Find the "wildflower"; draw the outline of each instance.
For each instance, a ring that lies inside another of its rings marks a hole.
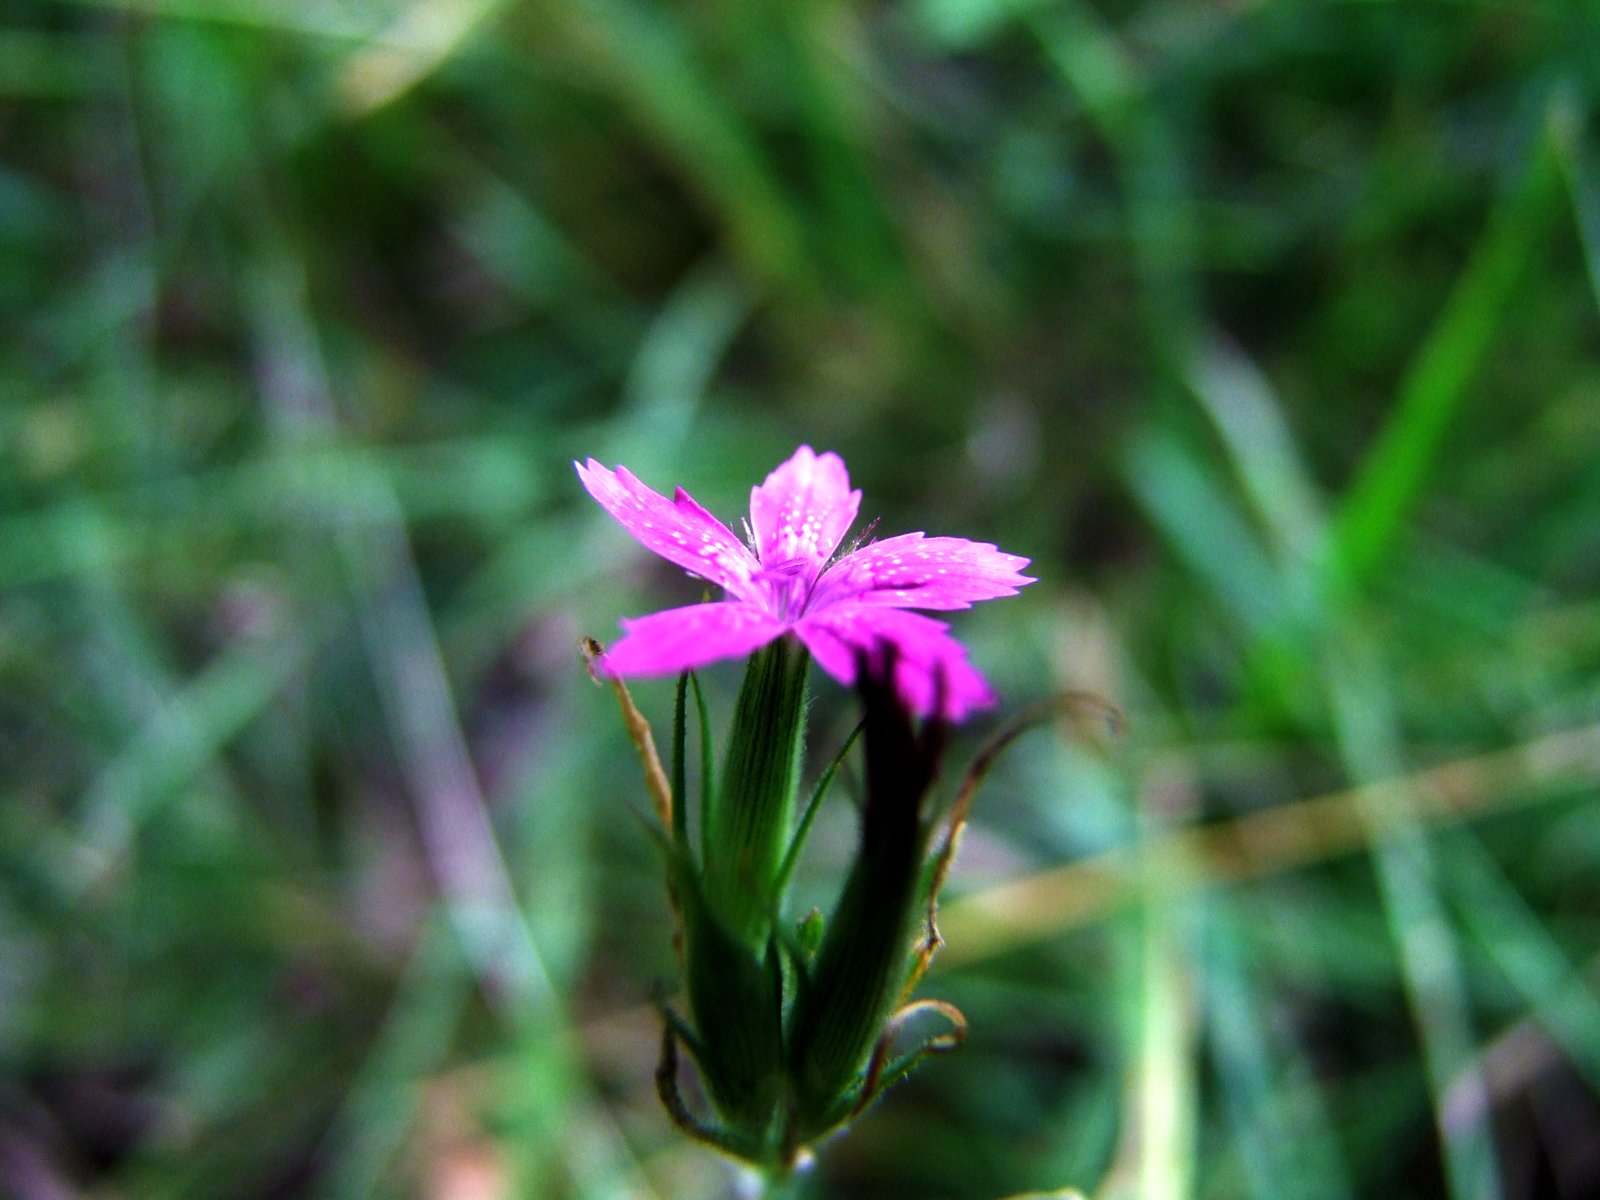
[[[895,691],[912,712],[954,720],[994,703],[994,694],[941,621],[909,610],[952,610],[1015,593],[1032,579],[1019,572],[1030,560],[1001,552],[992,544],[911,532],[836,553],[858,514],[862,494],[852,489],[841,457],[803,445],[751,492],[748,546],[679,486],[670,500],[647,487],[624,467],[609,470],[592,458],[576,468],[588,492],[636,539],[659,556],[724,589],[724,600],[668,610],[622,622],[626,635],[609,648],[602,667],[616,677],[676,674],[724,658],[742,657],[789,634],[798,639],[827,673],[848,686],[856,682],[860,654],[893,650]]]

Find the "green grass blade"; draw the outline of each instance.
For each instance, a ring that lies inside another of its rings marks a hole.
[[[838,769],[865,727],[863,721],[855,726],[818,780],[803,810],[777,876],[776,895],[781,898],[785,894],[817,813]]]
[[[1535,252],[1546,242],[1559,207],[1565,127],[1553,112],[1515,186],[1497,205],[1457,285],[1402,380],[1394,406],[1341,501],[1334,526],[1327,567],[1333,586],[1361,588],[1391,553],[1420,498],[1452,426],[1471,393],[1472,383],[1517,297]]]

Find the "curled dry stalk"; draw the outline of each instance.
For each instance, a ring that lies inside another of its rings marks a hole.
[[[887,1088],[900,1080],[926,1056],[947,1053],[959,1048],[965,1041],[969,1028],[965,1015],[951,1003],[934,999],[925,999],[901,1005],[890,1017],[869,1061],[860,1096],[851,1113],[852,1120],[866,1110]],[[937,1013],[949,1022],[950,1030],[927,1039],[896,1059],[891,1058],[896,1038],[911,1020],[927,1012]]]
[[[973,798],[1002,754],[1022,735],[1057,716],[1099,720],[1113,736],[1119,736],[1126,721],[1121,710],[1106,699],[1090,692],[1070,690],[1031,705],[1007,722],[989,738],[967,768],[946,816],[944,832],[930,870],[923,930],[899,1003],[905,1005],[944,943],[937,924],[938,900],[958,852]]]
[[[663,1024],[661,1044],[655,1079],[657,1095],[674,1126],[693,1140],[734,1158],[750,1159],[753,1148],[718,1125],[700,1118],[690,1110],[678,1084],[679,1064],[678,1046],[680,1042],[689,1049],[692,1059],[696,1054],[696,1041],[675,1012],[663,1005],[661,1009]]]

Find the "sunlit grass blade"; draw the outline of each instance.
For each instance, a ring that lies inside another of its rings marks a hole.
[[[562,3],[547,10],[553,19],[548,28],[562,36],[608,92],[621,99],[724,226],[737,253],[755,270],[804,294],[814,289],[814,270],[805,256],[803,227],[786,191],[780,186],[749,128],[735,118],[700,61],[685,13],[637,0],[592,0],[586,4]]]
[[[1391,552],[1420,497],[1457,415],[1470,396],[1474,379],[1514,303],[1534,255],[1549,236],[1553,220],[1560,210],[1561,168],[1568,131],[1560,108],[1552,109],[1512,189],[1498,202],[1457,284],[1400,383],[1394,406],[1338,506],[1327,567],[1334,585],[1362,587]]]
[[[1561,1048],[1575,1069],[1593,1088],[1600,1089],[1600,999],[1594,991],[1596,959],[1576,964],[1471,831],[1457,831],[1443,841],[1441,858],[1450,898],[1463,927],[1528,1008],[1528,1018]]]
[[[1600,175],[1592,148],[1592,138],[1573,136],[1565,145],[1561,161],[1570,203],[1579,237],[1587,276],[1596,304],[1600,306]]]
[[[436,918],[426,924],[380,1030],[327,1135],[324,1148],[331,1165],[323,1195],[354,1199],[377,1195],[383,1178],[393,1170],[394,1160],[413,1136],[426,1079],[449,1061],[455,1032],[467,1010],[472,977],[465,971],[447,921]]]
[[[1195,993],[1179,928],[1181,920],[1168,901],[1165,885],[1148,877],[1143,903],[1131,923],[1137,931],[1137,965],[1129,984],[1129,1054],[1132,1070],[1126,1082],[1125,1108],[1118,1156],[1098,1194],[1104,1200],[1185,1200],[1193,1195],[1199,1096],[1195,1064]],[[1169,874],[1169,864],[1159,869]]]
[[[1270,965],[1246,958],[1240,925],[1256,919],[1255,910],[1272,899],[1247,892],[1239,897],[1205,903],[1202,964],[1209,1051],[1217,1071],[1222,1105],[1228,1112],[1249,1194],[1261,1200],[1349,1200],[1354,1194],[1348,1166],[1342,1159],[1338,1133],[1327,1114],[1321,1086],[1304,1050],[1293,1043],[1294,1033],[1276,1026],[1269,1008],[1271,994]]]
[[[1257,531],[1251,526],[1209,464],[1176,437],[1163,431],[1152,431],[1135,441],[1128,453],[1126,467],[1131,488],[1172,543],[1179,557],[1205,580],[1238,624],[1250,632],[1261,633],[1275,628],[1288,608],[1281,581]]]
[[[362,115],[393,101],[450,59],[470,36],[503,6],[503,0],[414,0],[380,34],[366,41],[341,66],[337,86],[346,106],[354,113]]]
[[[1487,1104],[1470,1107],[1464,1120],[1458,1107],[1446,1104],[1454,1089],[1464,1089],[1473,1098],[1488,1096],[1456,933],[1439,894],[1437,857],[1416,815],[1414,795],[1402,790],[1391,805],[1376,805],[1369,791],[1358,790],[1358,813],[1367,827],[1371,854],[1427,1082],[1450,1195],[1457,1200],[1486,1200],[1500,1195],[1500,1175]],[[1365,648],[1345,643],[1324,664],[1334,733],[1345,768],[1357,782],[1392,776],[1402,760],[1385,680]]]

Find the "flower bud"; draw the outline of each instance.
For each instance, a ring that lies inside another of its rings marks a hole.
[[[923,803],[936,772],[943,741],[943,724],[930,718],[919,732],[894,686],[894,653],[882,653],[875,662],[862,655],[859,688],[863,703],[867,785],[857,857],[807,978],[802,981],[791,1026],[791,1071],[801,1141],[809,1141],[846,1117],[859,1100],[864,1069],[908,976],[913,914],[917,907],[926,837],[921,818]]]

